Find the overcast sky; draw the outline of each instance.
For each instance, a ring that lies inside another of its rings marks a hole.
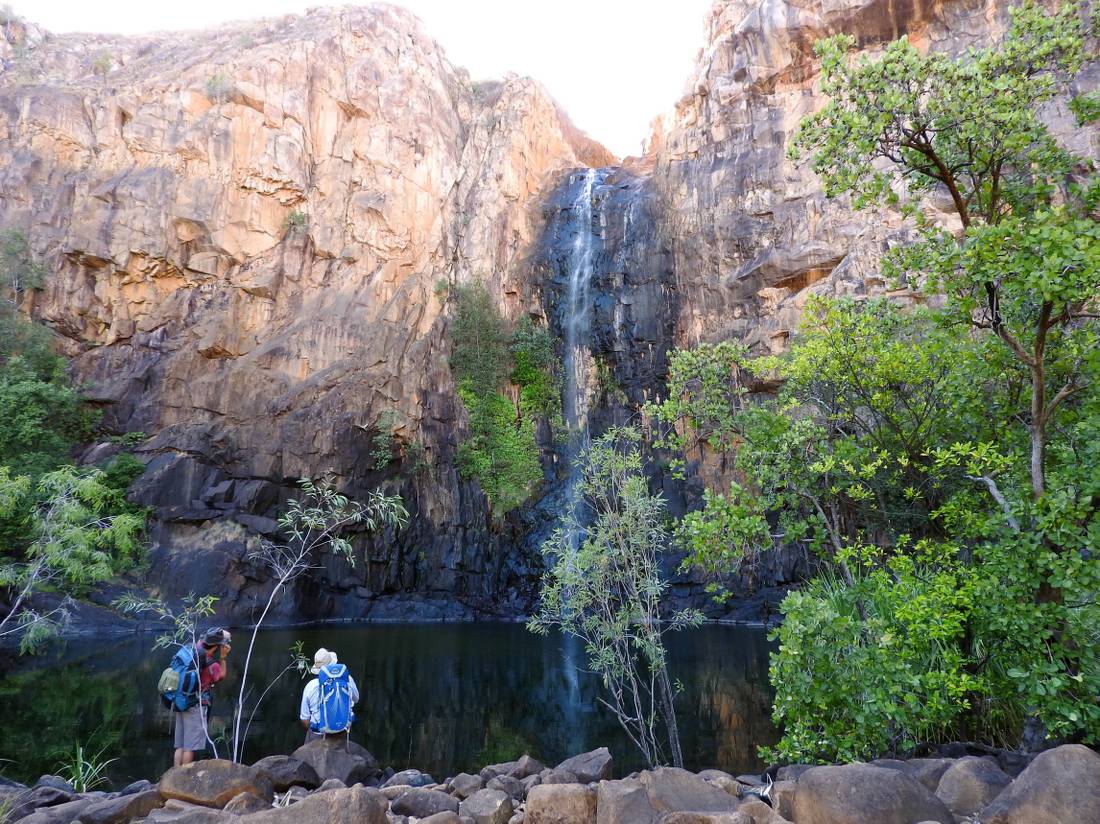
[[[703,39],[703,23],[712,0],[399,0],[423,20],[429,32],[443,45],[453,63],[467,67],[475,80],[496,77],[508,71],[531,76],[542,82],[566,109],[576,124],[619,155],[638,154],[651,120],[678,100]],[[156,0],[7,0],[17,14],[56,32],[85,31],[123,33],[203,28],[225,21],[275,16],[325,4],[303,0],[190,0],[181,3]]]

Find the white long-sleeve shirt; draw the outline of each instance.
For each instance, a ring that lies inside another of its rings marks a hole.
[[[300,720],[309,721],[312,726],[320,723],[320,687],[318,678],[313,678],[304,688],[300,709]],[[353,677],[348,675],[351,697],[352,707],[359,699],[359,692]]]

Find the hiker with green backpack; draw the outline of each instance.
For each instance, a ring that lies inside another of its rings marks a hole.
[[[231,632],[220,627],[208,631],[198,643],[181,646],[159,679],[158,688],[163,704],[173,710],[174,726],[174,767],[193,762],[196,751],[205,750],[207,739],[207,715],[210,703],[210,688],[226,676],[225,661],[231,649]]]
[[[324,737],[349,735],[354,716],[353,707],[359,698],[358,689],[346,666],[339,663],[335,652],[320,648],[316,652],[310,672],[318,677],[309,682],[304,689],[300,708],[299,719],[306,731],[305,743]]]

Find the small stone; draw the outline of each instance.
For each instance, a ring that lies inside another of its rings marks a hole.
[[[450,780],[450,784],[456,794],[460,799],[464,799],[481,789],[484,785],[480,776],[467,773],[460,773]]]
[[[521,780],[509,775],[499,775],[487,782],[486,787],[490,789],[502,791],[514,799],[522,799],[525,794],[525,789]]]
[[[507,792],[496,789],[487,788],[478,791],[460,803],[460,813],[473,819],[476,824],[507,824],[514,811],[511,797]]]
[[[404,785],[411,787],[422,787],[436,783],[430,775],[414,769],[410,769],[395,773],[381,785],[383,788],[391,786]]]
[[[250,813],[259,812],[271,808],[272,804],[252,793],[248,792],[244,792],[236,796],[228,802],[223,809],[236,815],[245,815]]]
[[[439,791],[420,788],[410,788],[393,800],[390,806],[392,812],[419,818],[423,818],[444,811],[459,812],[459,801],[451,796]]]

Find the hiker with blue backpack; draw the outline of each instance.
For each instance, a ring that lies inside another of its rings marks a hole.
[[[346,666],[339,663],[335,652],[320,648],[316,652],[310,672],[318,677],[309,682],[304,689],[299,714],[300,723],[306,729],[305,742],[330,736],[349,735],[354,716],[353,707],[359,698],[358,689]]]
[[[198,643],[182,645],[160,677],[158,687],[163,703],[172,710],[175,723],[174,736],[174,767],[193,762],[196,752],[206,749],[207,738],[207,715],[211,700],[210,688],[226,676],[225,661],[231,649],[231,632],[220,627],[208,631]]]

